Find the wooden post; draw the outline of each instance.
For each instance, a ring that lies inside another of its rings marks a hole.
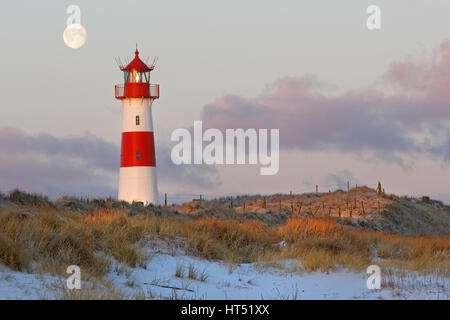
[[[325,215],[325,210],[324,201],[322,201],[322,214]]]
[[[328,216],[331,216],[331,210],[332,210],[331,206],[329,207]]]
[[[320,205],[319,205],[313,214],[314,215],[316,215],[319,209],[320,209]]]
[[[202,195],[200,193],[199,198],[201,201],[202,199]]]
[[[294,212],[294,202],[292,198],[291,200],[291,209],[292,215]]]
[[[347,183],[347,191],[349,194],[350,185],[348,180]]]
[[[378,210],[378,214],[381,214],[380,200],[377,201]]]
[[[263,208],[266,209],[267,207],[266,197],[264,197],[263,200]]]
[[[338,214],[340,218],[341,216],[341,209],[339,206],[338,210]]]
[[[318,192],[318,185],[316,183],[316,195]]]
[[[364,202],[362,200],[361,203],[363,216],[365,216]]]
[[[165,195],[164,200],[164,207],[167,207],[167,193],[163,194]]]
[[[279,202],[279,210],[283,209],[282,208],[282,201],[280,197]]]
[[[246,203],[244,201],[243,206],[243,211],[245,211],[246,207]]]
[[[299,210],[299,214],[301,214],[302,204],[303,203],[300,203]]]
[[[233,201],[231,196],[230,198],[230,207],[232,210],[233,206]]]

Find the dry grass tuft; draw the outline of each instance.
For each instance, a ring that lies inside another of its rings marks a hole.
[[[32,215],[21,215],[22,208],[17,206],[8,207],[0,210],[0,260],[6,265],[15,270],[31,270],[32,261],[36,262],[36,271],[54,274],[65,275],[67,265],[79,265],[86,277],[101,277],[109,271],[110,262],[106,255],[110,255],[119,261],[127,264],[132,267],[144,264],[147,258],[137,249],[136,243],[146,234],[146,217],[131,219],[115,210],[101,211],[86,215],[80,215],[67,211],[63,211],[44,205],[40,205],[33,208],[34,212]]]

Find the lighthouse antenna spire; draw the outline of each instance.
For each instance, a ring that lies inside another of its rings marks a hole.
[[[123,68],[122,67],[119,62],[118,57],[114,58],[116,63],[119,68]]]
[[[158,60],[158,58],[156,57],[154,57],[151,67],[151,69],[155,69],[154,68]]]
[[[120,58],[121,57],[116,57],[115,60],[119,68],[122,69],[124,66]]]

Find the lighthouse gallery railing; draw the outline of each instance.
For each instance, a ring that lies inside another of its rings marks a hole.
[[[150,84],[149,87],[150,98],[159,98],[159,84]],[[118,99],[125,98],[124,89],[125,85],[124,84],[120,84],[115,86],[115,97]]]

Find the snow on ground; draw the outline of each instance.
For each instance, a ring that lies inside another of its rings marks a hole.
[[[155,299],[243,299],[405,299],[450,299],[450,279],[431,276],[420,276],[411,272],[399,275],[393,274],[386,275],[392,287],[379,290],[369,290],[366,286],[367,275],[363,273],[354,273],[343,269],[327,274],[319,272],[310,273],[289,271],[299,266],[296,260],[277,262],[282,268],[277,268],[268,265],[264,266],[252,263],[231,266],[220,261],[210,261],[190,256],[181,251],[158,246],[159,250],[149,249],[150,258],[145,268],[129,268],[115,262],[115,266],[105,279],[112,281],[116,289],[125,293],[126,297],[132,297],[139,293],[151,293]],[[47,275],[31,274],[13,271],[0,266],[0,299],[55,299],[61,296],[61,289],[65,286],[66,278]],[[188,279],[189,266],[194,267],[197,279],[202,275],[206,277],[204,281]],[[184,274],[182,278],[175,276],[177,268],[182,269]]]
[[[0,270],[0,300],[7,300],[42,299],[55,299],[57,296],[56,286],[60,286],[61,282],[66,280],[56,276],[34,274],[12,271],[5,267],[1,267]]]
[[[450,278],[422,277],[413,273],[398,278],[390,274],[390,278],[395,284],[394,289],[385,288],[380,290],[371,290],[366,287],[367,274],[350,272],[346,270],[341,270],[327,274],[320,272],[307,273],[303,272],[290,272],[298,261],[285,261],[281,263],[286,268],[276,268],[252,263],[235,265],[231,271],[229,265],[216,261],[210,261],[186,255],[182,251],[175,254],[163,250],[158,252],[150,252],[152,256],[145,269],[136,267],[128,277],[124,274],[110,273],[108,277],[119,287],[130,294],[135,290],[150,291],[157,298],[200,299],[234,299],[238,300],[253,299],[450,299]],[[198,279],[202,273],[208,275],[205,281],[188,279],[187,275],[189,266],[194,266]],[[181,267],[184,271],[184,278],[175,277],[176,270]]]

